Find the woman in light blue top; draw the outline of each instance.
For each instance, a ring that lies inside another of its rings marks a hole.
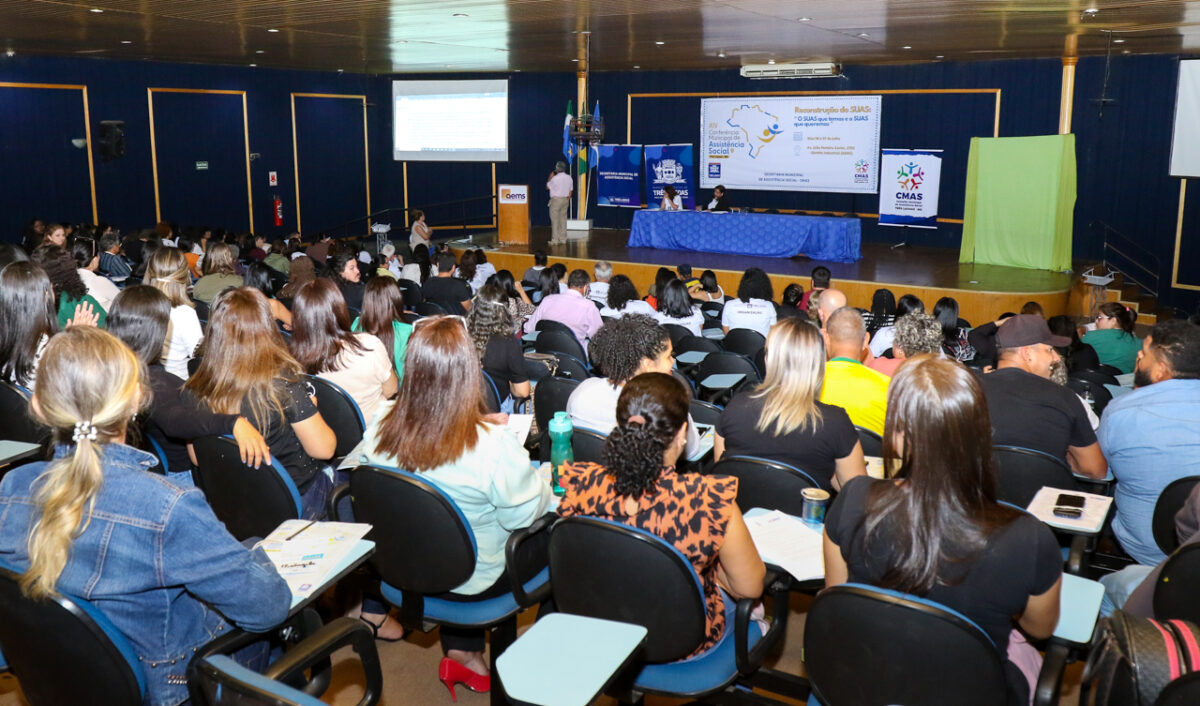
[[[359,462],[365,464],[388,466],[416,472],[446,492],[462,511],[477,540],[476,570],[467,581],[442,597],[453,601],[455,596],[502,595],[510,590],[505,563],[505,544],[511,532],[526,527],[551,508],[551,487],[537,475],[524,448],[503,424],[492,423],[485,415],[479,363],[466,327],[458,318],[430,317],[415,327],[407,345],[404,377],[395,403],[383,403],[365,433]],[[441,677],[453,694],[453,683],[461,681],[474,690],[485,691],[491,686],[487,665],[483,658],[484,631],[441,627],[441,643],[447,656],[440,666]]]

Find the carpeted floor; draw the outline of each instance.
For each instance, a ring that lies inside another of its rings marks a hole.
[[[381,703],[387,706],[434,706],[451,704],[449,693],[437,678],[437,664],[442,656],[436,632],[420,634],[398,643],[377,642],[384,676],[384,696]],[[793,594],[787,633],[782,651],[768,662],[768,666],[791,673],[802,673],[800,660],[805,613],[811,598]],[[362,694],[361,673],[353,653],[347,648],[335,655],[333,684],[323,699],[326,703],[349,706],[356,703]],[[1062,706],[1077,706],[1082,663],[1068,665],[1063,688]],[[15,679],[10,676],[0,677],[0,706],[15,706],[25,704]],[[458,703],[467,706],[483,706],[488,703],[488,695],[471,692],[460,686],[458,690]],[[684,700],[647,698],[647,705],[654,706],[684,703]],[[527,628],[533,621],[533,611],[522,616],[521,629]],[[603,696],[597,703],[603,706],[615,706],[615,700]]]

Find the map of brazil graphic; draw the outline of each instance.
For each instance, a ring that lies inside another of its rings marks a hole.
[[[881,95],[826,95],[708,98],[701,101],[701,135],[698,170],[701,188],[711,188],[720,184],[732,189],[858,193],[879,193]]]

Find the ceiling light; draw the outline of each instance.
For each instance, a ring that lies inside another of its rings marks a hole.
[[[935,58],[937,59],[941,59],[945,58],[944,55],[936,55]]]
[[[578,63],[580,60],[577,58],[573,58],[571,61],[574,63]]]
[[[774,59],[768,59],[767,63],[770,65],[774,65],[776,63]]]
[[[1118,44],[1125,43],[1126,39],[1114,39],[1113,42],[1114,43]]]
[[[911,50],[913,46],[909,45],[905,45],[901,47],[903,48],[901,49],[907,50]]]
[[[660,46],[665,45],[665,41],[655,41],[655,44]]]
[[[249,67],[257,67],[257,64],[255,63],[251,63],[250,62]]]
[[[858,33],[856,36],[860,38],[868,38],[870,35],[868,33],[862,32],[864,33]]]
[[[266,31],[270,33],[276,33],[280,32],[280,30],[276,28],[268,28]]]
[[[1131,54],[1131,50],[1127,49],[1123,49],[1125,50],[1122,50],[1122,54],[1126,55]]]
[[[120,43],[123,45],[129,45],[133,43],[131,40],[122,40]]]
[[[263,50],[256,50],[255,53],[258,54],[263,54],[266,52]]]
[[[635,65],[634,64],[633,69],[640,69],[640,65]]]
[[[90,12],[99,14],[104,12],[104,10],[99,8],[92,8],[88,11]]]
[[[726,55],[724,51],[720,51],[717,56],[720,58],[726,58]]]
[[[810,20],[813,18],[806,16],[802,16],[797,19],[797,21],[804,22],[812,21]]]
[[[1087,7],[1083,12],[1087,14],[1097,14],[1099,11],[1099,9],[1095,7]]]
[[[11,58],[15,56],[15,51],[11,49],[7,49],[5,53],[6,57],[7,57]]]
[[[451,16],[461,18],[466,18],[470,16],[466,13],[455,13]]]

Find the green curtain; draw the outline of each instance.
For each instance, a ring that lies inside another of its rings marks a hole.
[[[972,138],[969,153],[960,262],[990,264],[1036,269],[1063,271],[1071,268],[1073,213],[1076,197],[1075,135],[1064,135],[1000,138]]]

